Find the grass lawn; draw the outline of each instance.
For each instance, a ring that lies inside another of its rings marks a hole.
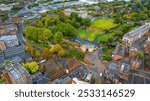
[[[80,38],[86,38],[86,33],[87,31],[82,29],[78,29],[78,33]]]
[[[27,39],[25,40],[27,41],[29,45],[38,47],[38,48],[42,49],[46,48],[50,48],[50,46],[45,44],[40,43],[42,44],[36,43],[33,41],[31,41]]]
[[[109,42],[107,41],[115,35],[113,32],[112,34],[100,36],[98,39],[99,44],[100,43],[104,43]]]
[[[117,26],[117,24],[113,23],[113,21],[112,20],[104,19],[101,18],[96,20],[92,23],[92,27],[93,26],[106,30],[104,29],[109,29],[113,28]]]
[[[94,39],[95,39],[98,34],[99,36],[99,33],[90,33],[92,34],[88,34],[88,40],[90,41],[94,41]]]
[[[87,38],[89,41],[94,41],[94,40],[97,35],[104,33],[102,32],[104,31],[98,28],[92,27],[87,28],[86,30],[82,29],[78,29],[78,31],[79,37],[83,39],[83,38]]]

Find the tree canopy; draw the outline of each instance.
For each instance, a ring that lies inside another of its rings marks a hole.
[[[24,67],[29,71],[29,73],[33,74],[37,72],[39,69],[39,64],[38,66],[37,62],[29,62],[25,64],[24,63]]]

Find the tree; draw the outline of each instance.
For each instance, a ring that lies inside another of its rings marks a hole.
[[[31,21],[29,20],[25,20],[25,22],[23,23],[27,24],[31,24]]]
[[[28,38],[34,34],[35,34],[35,32],[36,28],[33,26],[27,26],[24,31],[24,33]]]
[[[46,28],[49,28],[52,24],[53,23],[51,17],[47,16],[45,19],[45,24]]]
[[[50,30],[49,29],[45,29],[44,28],[43,33],[40,34],[40,38],[39,39],[44,42],[45,41],[46,41],[52,37],[52,34]]]
[[[63,40],[63,34],[60,32],[56,32],[53,37],[54,39],[54,43],[56,44],[60,44]]]
[[[33,74],[37,72],[39,70],[39,66],[37,62],[29,62],[25,64],[24,63],[24,67],[29,71],[29,73]]]
[[[58,53],[59,58],[60,57],[62,57],[66,56],[66,54],[65,50],[60,50]]]
[[[28,39],[30,39],[36,42],[42,41],[43,42],[47,41],[48,40],[52,37],[52,34],[50,30],[49,29],[41,28],[37,28],[33,26],[27,26],[24,31],[24,33]]]
[[[77,19],[78,17],[78,13],[74,12],[73,11],[70,15],[70,19],[74,18]]]
[[[25,46],[25,50],[29,52],[31,56],[34,56],[35,54],[35,49],[31,46]]]
[[[78,50],[72,48],[72,50],[71,48],[68,52],[68,56],[70,57],[74,57],[78,59],[83,59],[84,57],[84,53],[82,51]]]
[[[112,57],[111,56],[106,54],[102,54],[101,56],[103,60],[111,61],[112,59]]]
[[[64,36],[67,36],[72,37],[76,36],[76,29],[71,25],[67,23],[68,24],[62,23],[58,24],[55,28],[55,31],[58,32],[62,32]]]
[[[41,20],[39,19],[37,19],[34,24],[35,27],[43,28],[44,26]]]
[[[123,31],[121,32],[126,33],[130,30],[131,26],[130,24],[123,24],[125,25],[121,26],[120,31]]]
[[[43,58],[47,60],[49,59],[50,54],[50,50],[48,48],[44,48],[42,53],[41,56]]]
[[[62,46],[60,44],[56,44],[53,48],[50,49],[50,52],[53,53],[57,53],[61,50],[63,50]]]
[[[135,56],[140,57],[138,58],[143,59],[144,58],[144,54],[140,51],[136,51]]]

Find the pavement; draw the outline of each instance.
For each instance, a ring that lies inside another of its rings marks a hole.
[[[91,53],[86,53],[85,58],[84,56],[84,60],[87,64],[87,68],[88,66],[90,70],[91,69],[93,72],[95,76],[96,80],[96,84],[98,84],[101,79],[100,74],[103,73],[103,72],[106,68],[104,64],[102,62],[99,57],[100,51],[99,53],[100,49],[99,47],[97,50]]]

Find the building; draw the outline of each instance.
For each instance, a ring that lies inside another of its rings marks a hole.
[[[12,24],[8,23],[10,24],[5,24],[4,26],[8,32],[15,30],[18,30],[17,26],[14,24]]]
[[[99,0],[80,0],[78,1],[82,3],[92,4],[96,4],[101,1]]]
[[[132,69],[140,69],[142,62],[142,60],[140,58],[136,57],[137,58],[132,58],[131,61],[130,65]]]
[[[0,53],[0,66],[2,66],[5,60],[4,55],[4,54],[1,50]]]
[[[40,72],[35,73],[37,74],[32,75],[33,80],[33,84],[47,84],[51,82],[51,79],[48,77],[49,76]]]
[[[14,17],[12,18],[13,22],[22,23],[24,21],[23,17]]]
[[[77,11],[73,9],[66,9],[63,11],[66,16],[70,16],[72,12],[73,13],[74,12],[78,14],[78,16],[82,18],[86,18],[88,14],[88,12],[86,11]]]
[[[82,81],[77,78],[73,78],[74,85],[75,84],[90,84],[88,82]]]
[[[125,46],[121,44],[120,44],[118,45],[117,45],[112,56],[113,56],[114,60],[118,60],[123,59],[123,58],[125,55],[126,50],[126,46]]]
[[[123,36],[123,42],[125,42],[131,44],[133,43],[140,38],[147,32],[150,30],[150,24],[148,23],[136,29],[131,31],[131,32],[128,33]]]
[[[5,67],[6,72],[5,70],[5,72],[7,76],[4,76],[6,81],[9,81],[9,83],[16,84],[31,84],[32,82],[31,76],[30,75],[27,70],[18,63],[14,63],[16,64],[11,64]]]
[[[69,40],[69,41],[74,43],[75,46],[80,47],[83,52],[92,52],[96,50],[97,49],[97,45],[85,40],[78,38],[72,38],[70,39]]]
[[[14,6],[4,5],[6,4],[1,4],[0,7],[0,11],[8,11],[12,9],[13,7]]]
[[[19,11],[16,15],[20,17],[24,17],[25,19],[38,13],[36,12],[38,11],[31,10],[26,7],[25,7]]]
[[[6,47],[10,47],[19,45],[18,39],[16,35],[6,35],[8,36],[4,36],[0,37],[0,41],[3,41],[5,43]]]
[[[17,46],[9,48],[8,48],[4,51],[4,55],[6,59],[7,59],[18,56],[23,56],[25,52],[24,48],[22,47],[24,46]]]
[[[6,47],[3,41],[0,41],[0,50],[2,51],[6,50]]]
[[[6,34],[7,32],[6,28],[2,25],[0,25],[0,35]]]
[[[150,37],[148,37],[148,39],[144,47],[145,48],[145,52],[146,54],[150,54]]]
[[[73,83],[72,79],[68,76],[66,76],[58,78],[51,82],[51,84],[72,84]]]

